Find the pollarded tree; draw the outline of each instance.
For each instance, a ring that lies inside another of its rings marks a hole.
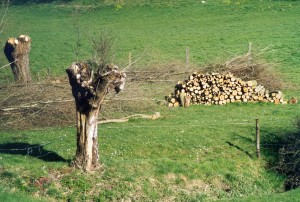
[[[31,48],[31,40],[29,36],[23,35],[21,35],[17,38],[9,38],[6,43],[4,48],[4,52],[10,64],[12,71],[13,72],[15,81],[19,83],[27,83],[31,82],[31,77],[29,59],[29,55]]]
[[[72,163],[75,167],[83,170],[87,172],[100,168],[98,146],[98,139],[97,120],[99,111],[106,95],[110,89],[114,89],[117,93],[124,88],[126,74],[118,69],[118,67],[113,65],[107,65],[104,71],[100,68],[94,73],[90,65],[85,62],[73,63],[66,71],[68,75],[70,84],[72,88],[72,93],[75,99],[77,120],[77,149],[75,158]]]

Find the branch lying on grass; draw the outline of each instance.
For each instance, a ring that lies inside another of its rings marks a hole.
[[[120,119],[112,119],[99,121],[96,123],[100,124],[113,123],[117,123],[128,122],[129,120],[130,119],[122,118]]]
[[[160,112],[156,112],[152,115],[138,114],[136,114],[122,118],[118,119],[112,119],[99,121],[96,123],[100,124],[111,123],[115,123],[128,122],[130,118],[134,118],[134,117],[146,119],[150,119],[154,120],[161,117],[161,116]]]
[[[4,108],[0,109],[0,111],[6,112],[8,111],[21,110],[19,109],[30,108],[39,107],[38,104],[44,104],[57,103],[68,102],[72,102],[75,100],[73,99],[68,99],[66,100],[56,100],[40,101],[34,102],[27,105],[16,106],[14,107]]]

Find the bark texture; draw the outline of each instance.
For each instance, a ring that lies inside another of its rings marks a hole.
[[[98,71],[94,74],[89,64],[83,62],[81,63],[73,63],[66,71],[68,75],[70,84],[72,88],[72,93],[75,99],[77,118],[77,146],[76,155],[72,163],[75,167],[88,172],[100,168],[98,146],[98,142],[97,119],[99,111],[106,95],[111,88],[118,92],[124,88],[126,74],[118,70],[117,66],[111,65],[107,65],[105,71],[101,73]]]
[[[27,83],[31,82],[31,77],[29,61],[29,55],[31,47],[31,38],[25,35],[21,35],[17,38],[9,38],[6,43],[4,48],[4,52],[10,64],[12,71],[13,72],[15,81],[19,83]]]

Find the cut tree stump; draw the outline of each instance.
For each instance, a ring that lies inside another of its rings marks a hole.
[[[27,83],[31,82],[31,77],[29,61],[29,55],[31,47],[31,40],[29,36],[23,35],[21,35],[17,38],[9,38],[6,43],[4,48],[4,52],[10,64],[14,77],[15,82],[22,83]]]

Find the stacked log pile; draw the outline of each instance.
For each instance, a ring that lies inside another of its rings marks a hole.
[[[277,104],[283,103],[282,104],[286,103],[283,98],[283,95],[281,91],[274,91],[270,92],[261,85],[258,85],[255,80],[249,81],[244,81],[240,78],[236,78],[233,74],[229,73],[221,74],[216,73],[208,74],[201,74],[196,72],[190,76],[187,80],[178,82],[175,88],[175,93],[168,96],[167,99],[169,107],[188,106],[191,104],[199,104],[212,105],[210,104],[223,105],[228,103],[241,102],[271,102]]]

